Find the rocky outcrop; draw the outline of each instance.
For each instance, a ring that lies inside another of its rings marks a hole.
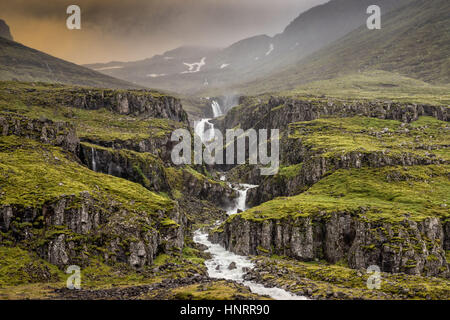
[[[195,198],[209,201],[213,203],[218,207],[225,208],[231,206],[238,195],[234,190],[225,183],[216,182],[205,177],[188,170],[182,170],[182,191],[184,195]]]
[[[321,102],[297,100],[288,98],[276,97],[271,97],[267,102],[257,101],[253,99],[242,97],[240,101],[241,105],[229,111],[227,115],[223,118],[214,120],[216,127],[220,128],[222,131],[228,128],[234,128],[238,126],[244,130],[252,128],[259,129],[285,129],[289,123],[303,121],[309,121],[328,116],[340,117],[365,116],[383,119],[398,120],[404,122],[410,122],[416,120],[421,116],[432,116],[443,121],[450,121],[450,108],[442,106],[437,106],[410,104],[405,104],[389,102]]]
[[[147,139],[116,139],[112,141],[99,138],[82,138],[81,141],[89,143],[98,145],[105,148],[109,148],[117,150],[125,149],[141,153],[149,153],[159,158],[167,165],[172,165],[171,154],[172,150],[177,143],[171,141],[171,134],[167,134],[156,137],[151,137]]]
[[[444,224],[437,218],[427,218],[421,221],[413,221],[406,218],[398,223],[394,223],[382,221],[369,221],[362,216],[356,216],[349,213],[335,213],[330,215],[320,214],[313,217],[303,217],[267,220],[247,220],[238,215],[229,220],[218,230],[211,235],[213,241],[222,245],[229,250],[238,254],[247,255],[272,254],[283,255],[304,261],[310,261],[316,259],[323,259],[332,264],[342,260],[348,263],[349,267],[357,269],[377,265],[382,271],[392,273],[423,274],[429,276],[448,276],[449,268],[446,261],[443,243],[448,234],[444,236]]]
[[[117,203],[100,201],[94,196],[88,192],[83,192],[80,196],[68,195],[47,203],[40,207],[22,207],[14,205],[7,205],[0,208],[0,240],[27,245],[41,257],[53,264],[62,267],[73,264],[83,265],[93,256],[100,256],[107,262],[124,262],[137,269],[152,264],[154,258],[157,254],[174,250],[179,251],[183,248],[187,220],[176,205],[165,209],[159,210],[154,214],[135,212]]]
[[[24,103],[33,105],[46,106],[58,106],[71,107],[90,110],[94,110],[105,109],[123,115],[170,119],[171,120],[188,124],[188,118],[187,114],[183,109],[180,100],[176,98],[156,92],[145,90],[108,90],[77,88],[71,89],[61,88],[56,95],[51,88],[49,91],[33,89],[28,89],[26,96],[23,97]]]
[[[82,143],[80,146],[80,159],[88,168],[94,171],[111,175],[131,181],[139,183],[150,190],[158,192],[169,192],[170,188],[167,179],[164,165],[160,159],[148,153],[139,153],[127,150],[118,150]]]
[[[31,119],[27,117],[2,113],[0,116],[0,131],[3,136],[14,135],[33,139],[45,143],[60,147],[75,154],[78,154],[79,146],[79,140],[77,136],[75,128],[71,125],[65,122],[54,122],[45,118],[37,119]]]
[[[0,19],[0,37],[2,37],[9,40],[13,41],[13,38],[11,34],[9,26],[8,26],[4,20]]]

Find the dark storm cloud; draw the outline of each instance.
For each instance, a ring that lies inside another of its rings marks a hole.
[[[301,12],[315,5],[320,4],[328,0],[146,0],[73,0],[69,1],[63,0],[44,1],[38,0],[16,0],[0,2],[0,18],[4,18],[10,26],[16,39],[26,44],[76,62],[85,62],[116,60],[130,60],[148,57],[184,44],[198,45],[225,46],[246,37],[264,33],[274,34],[282,31],[287,24]],[[65,29],[66,7],[72,4],[80,5],[82,12],[82,31],[69,32]]]

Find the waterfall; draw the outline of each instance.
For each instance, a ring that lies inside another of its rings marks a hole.
[[[249,287],[252,292],[261,295],[267,295],[276,300],[307,300],[306,297],[293,294],[285,290],[278,288],[267,288],[260,284],[250,281],[243,280],[246,272],[255,266],[248,257],[237,255],[228,251],[218,244],[211,243],[208,239],[208,234],[197,230],[194,234],[194,241],[206,246],[209,249],[205,250],[211,254],[212,258],[206,261],[205,262],[209,277],[216,279],[232,280]],[[231,270],[228,268],[233,261],[236,265],[236,268]]]
[[[308,300],[303,296],[299,296],[279,288],[268,288],[256,282],[243,280],[248,270],[253,269],[255,266],[248,257],[235,254],[227,250],[219,244],[214,244],[208,240],[208,233],[198,230],[194,234],[194,241],[204,245],[208,248],[206,252],[211,253],[211,259],[205,261],[209,277],[216,279],[223,279],[235,281],[249,287],[252,292],[261,295],[267,295],[278,300]],[[243,211],[246,209],[246,199],[248,190],[257,186],[245,184],[240,184],[239,188],[235,188],[239,193],[239,195],[236,207],[227,212],[229,215],[236,214],[239,209]],[[236,268],[228,268],[233,262]]]
[[[239,188],[232,188],[238,192],[238,197],[234,206],[228,210],[227,209],[227,214],[230,215],[236,214],[239,210],[244,212],[247,208],[246,203],[246,201],[248,190],[258,187],[255,185],[245,184],[241,184],[240,183]]]
[[[201,119],[201,121],[197,122],[194,129],[195,133],[200,137],[202,142],[205,142],[213,140],[215,135],[214,132],[214,124],[210,123],[209,120],[211,119]]]
[[[219,117],[223,115],[223,113],[219,104],[216,100],[213,100],[211,105],[213,112],[214,118],[215,118]]]
[[[91,162],[92,166],[92,170],[95,171],[96,171],[97,167],[96,169],[95,153],[95,152],[94,148],[91,148],[91,152],[92,160]]]

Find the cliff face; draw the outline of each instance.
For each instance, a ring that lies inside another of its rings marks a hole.
[[[126,150],[106,148],[91,144],[82,143],[80,150],[80,160],[93,171],[100,172],[122,178],[139,183],[150,190],[160,192],[170,192],[170,187],[167,181],[166,173],[164,168],[164,164],[159,158],[148,153],[140,153]]]
[[[117,204],[97,201],[89,192],[82,192],[79,197],[73,196],[65,196],[45,204],[41,207],[32,208],[15,205],[5,205],[0,208],[0,229],[4,234],[3,241],[10,241],[14,243],[26,243],[43,258],[55,265],[62,267],[72,264],[85,265],[91,256],[101,256],[107,262],[124,262],[135,268],[139,269],[145,265],[151,265],[155,256],[160,253],[175,250],[181,251],[184,241],[186,218],[180,214],[177,208],[162,210],[154,217],[143,218],[126,209],[117,207]],[[168,223],[165,219],[172,219],[173,223]]]
[[[444,250],[449,248],[443,246],[444,240],[448,238],[448,233],[444,234],[444,230],[448,231],[448,222],[444,225],[439,219],[429,218],[419,222],[415,222],[409,219],[405,219],[398,225],[380,222],[374,223],[357,218],[348,213],[343,212],[325,216],[277,220],[253,221],[244,219],[238,216],[232,219],[223,225],[223,230],[213,233],[212,240],[223,245],[229,250],[238,254],[247,255],[275,254],[288,256],[303,261],[311,261],[315,259],[324,259],[328,262],[333,263],[344,261],[352,268],[366,268],[372,265],[379,265],[382,271],[394,273],[421,274],[430,276],[447,275],[449,271]]]
[[[376,102],[314,102],[278,97],[272,97],[266,101],[256,98],[251,98],[241,97],[240,102],[240,106],[231,110],[224,118],[215,120],[217,126],[223,130],[227,128],[234,128],[238,126],[244,130],[252,128],[258,129],[263,128],[277,129],[284,130],[289,123],[303,121],[309,121],[325,117],[344,117],[363,116],[389,120],[398,120],[406,123],[417,120],[421,116],[432,116],[439,120],[446,121],[450,121],[450,112],[448,107],[424,105]]]
[[[4,20],[0,19],[0,37],[2,37],[9,40],[13,41],[13,38],[11,34],[9,26],[8,26]]]
[[[143,90],[109,90],[59,87],[56,85],[43,89],[27,89],[23,101],[28,104],[43,106],[58,106],[71,107],[89,110],[94,110],[105,109],[121,115],[148,117],[154,118],[167,119],[188,124],[188,118],[187,114],[183,109],[180,100],[176,98],[156,92]],[[14,94],[16,90],[11,89],[10,93]],[[16,92],[21,94],[21,89]]]
[[[171,128],[170,119],[187,123],[187,117],[177,99],[145,93],[78,89],[62,89],[59,95],[31,88],[14,93],[21,100],[17,105],[25,103],[45,114],[46,108],[51,108],[54,114],[59,107],[92,110],[103,108],[117,114],[127,114],[130,118],[130,123],[141,121],[133,117],[148,117],[148,132],[142,132],[147,136],[156,133],[155,139],[135,139],[133,135],[121,145],[110,141],[112,149],[84,142],[80,143],[75,127],[80,127],[87,132],[103,132],[112,131],[109,121],[99,122],[106,128],[80,123],[71,109],[62,109],[68,120],[74,123],[50,120],[43,115],[38,119],[13,112],[1,112],[0,117],[2,172],[11,172],[1,176],[2,193],[0,197],[0,239],[2,243],[20,247],[37,253],[39,257],[61,268],[72,264],[87,266],[95,259],[101,259],[109,264],[124,263],[137,270],[150,265],[158,254],[180,252],[184,246],[184,238],[189,231],[189,220],[176,201],[149,191],[171,193],[164,162],[157,156],[170,155],[170,144],[164,149]],[[136,143],[137,152],[130,149],[126,142],[141,141]],[[108,142],[108,136],[99,136],[99,141]],[[126,131],[119,131],[126,136]]]
[[[0,113],[0,126],[1,134],[4,136],[14,135],[37,140],[46,143],[61,147],[66,150],[75,154],[77,154],[79,149],[79,139],[76,133],[74,126],[64,122],[54,122],[45,118],[39,119],[33,119],[17,115],[13,115],[6,113]]]

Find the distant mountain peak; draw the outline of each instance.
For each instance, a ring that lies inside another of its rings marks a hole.
[[[13,41],[13,38],[11,34],[9,26],[8,26],[4,20],[0,19],[0,37],[6,38],[7,39]]]

